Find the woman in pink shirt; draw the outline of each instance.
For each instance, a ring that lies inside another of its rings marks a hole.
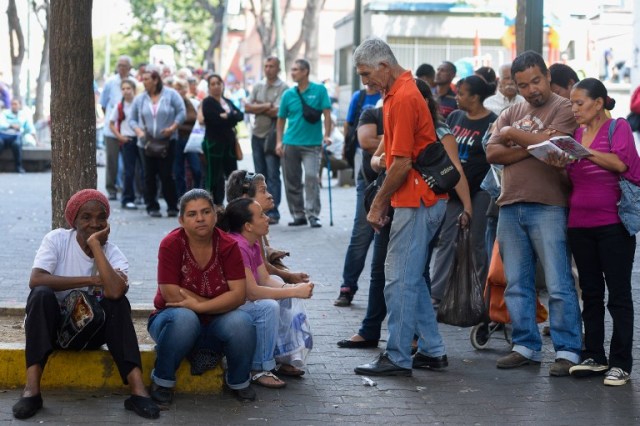
[[[570,374],[579,377],[605,373],[604,385],[621,386],[628,382],[632,366],[632,349],[634,316],[631,289],[631,275],[637,239],[625,229],[618,215],[617,203],[621,195],[618,180],[622,176],[634,183],[640,183],[640,163],[629,124],[623,119],[615,121],[607,118],[606,111],[615,107],[615,101],[609,97],[603,84],[598,79],[586,78],[575,85],[570,96],[573,113],[579,126],[573,137],[590,151],[590,157],[575,161],[564,158],[551,161],[554,165],[565,165],[573,187],[569,202],[568,239],[578,270],[584,308],[582,313],[585,330],[584,350],[582,354],[582,363],[571,367]],[[605,283],[609,293],[607,306],[613,321],[613,328],[608,363],[604,347],[604,303]]]
[[[259,240],[269,232],[269,219],[258,202],[249,198],[241,198],[231,201],[226,207],[222,225],[230,230],[230,237],[236,240],[242,254],[246,278],[246,293],[247,301],[239,309],[250,314],[256,328],[256,348],[252,363],[252,382],[269,388],[280,388],[285,386],[285,382],[272,373],[278,363],[278,375],[299,376],[303,375],[305,371],[291,365],[290,358],[282,359],[277,356],[276,346],[287,333],[291,323],[281,325],[285,306],[277,302],[293,298],[308,298],[312,296],[314,284],[309,282],[303,282],[295,284],[287,284],[268,273],[262,258]]]

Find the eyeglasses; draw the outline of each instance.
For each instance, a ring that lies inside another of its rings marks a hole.
[[[248,194],[250,191],[251,186],[257,174],[253,172],[246,172],[245,177],[244,175],[242,186],[242,190],[243,194]]]

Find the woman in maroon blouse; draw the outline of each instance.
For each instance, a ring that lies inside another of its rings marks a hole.
[[[208,353],[223,353],[227,359],[226,384],[240,400],[255,400],[255,393],[250,387],[249,373],[256,340],[255,330],[249,314],[236,309],[245,302],[245,274],[243,260],[237,243],[227,235],[215,227],[217,218],[212,199],[206,190],[194,189],[187,192],[180,200],[179,222],[181,227],[170,232],[161,242],[158,255],[158,289],[154,302],[156,310],[149,319],[148,328],[150,335],[156,342],[157,359],[152,374],[151,396],[158,402],[168,404],[172,399],[172,389],[176,383],[175,373],[185,356],[201,351]]]

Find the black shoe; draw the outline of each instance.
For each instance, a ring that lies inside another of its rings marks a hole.
[[[372,340],[354,341],[349,339],[345,339],[337,342],[337,346],[341,348],[376,348],[378,345],[378,340]]]
[[[269,219],[269,224],[271,225],[275,225],[279,224],[279,218],[271,217]]]
[[[254,390],[253,390],[251,386],[247,386],[246,388],[240,389],[233,389],[233,392],[237,399],[242,402],[247,402],[254,401],[256,398],[256,394]]]
[[[149,393],[152,399],[157,402],[161,404],[165,404],[166,405],[171,404],[173,397],[173,392],[171,388],[165,387],[158,385],[154,382],[152,382]]]
[[[579,364],[572,366],[569,370],[570,375],[577,377],[586,377],[592,375],[602,375],[606,373],[609,368],[608,365],[598,363],[592,358],[588,358]]]
[[[318,228],[322,227],[322,225],[319,218],[315,217],[310,217],[309,219],[310,227],[313,228]]]
[[[403,376],[410,377],[412,374],[412,370],[407,368],[400,367],[393,363],[388,357],[386,352],[384,352],[379,355],[377,359],[370,363],[359,366],[354,369],[356,374],[378,376]]]
[[[307,225],[307,223],[308,223],[306,218],[302,217],[303,218],[296,218],[291,222],[288,223],[288,226],[300,226]]]
[[[127,410],[133,411],[138,415],[142,417],[152,419],[156,419],[159,417],[160,409],[153,400],[149,397],[145,397],[137,395],[132,395],[124,401],[124,405]]]
[[[117,200],[117,194],[113,193],[112,193],[108,195],[108,199],[109,201],[113,201]]]
[[[354,295],[349,287],[345,287],[340,289],[340,293],[338,298],[334,301],[334,306],[342,307],[346,307],[350,306],[353,299]]]
[[[177,217],[179,212],[176,210],[168,210],[167,213],[168,217]]]
[[[17,403],[13,407],[13,414],[16,419],[26,419],[31,417],[35,415],[43,405],[43,401],[41,395],[42,394],[38,394],[30,397],[21,397]]]
[[[413,358],[413,368],[426,368],[436,370],[443,369],[448,366],[448,360],[446,354],[438,357],[431,357],[424,355],[417,351]]]
[[[160,211],[156,210],[151,210],[147,212],[149,216],[154,218],[158,218],[162,217]]]

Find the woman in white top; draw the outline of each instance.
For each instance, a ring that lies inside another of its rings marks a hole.
[[[151,400],[142,379],[142,364],[136,335],[131,316],[131,307],[125,295],[128,289],[128,261],[116,245],[109,241],[110,227],[108,221],[110,210],[108,199],[100,192],[93,189],[84,189],[73,195],[66,204],[65,218],[71,229],[58,228],[50,232],[45,236],[35,257],[29,283],[31,290],[26,307],[25,330],[26,338],[25,353],[27,369],[25,387],[19,400],[13,407],[13,416],[18,419],[26,419],[36,414],[43,405],[40,382],[47,361],[52,352],[60,348],[58,337],[63,321],[61,304],[71,290],[91,292],[96,296],[105,315],[105,323],[91,336],[76,336],[78,347],[97,349],[106,343],[123,382],[130,387],[131,395],[124,403],[125,408],[145,418],[159,418],[159,407]]]
[[[121,89],[123,97],[114,109],[109,124],[111,130],[119,142],[123,157],[125,173],[124,185],[122,199],[122,209],[136,209],[135,199],[134,182],[136,167],[142,168],[142,158],[139,150],[137,146],[137,138],[136,134],[129,124],[129,120],[132,104],[136,91],[136,84],[133,80],[127,79],[121,80]]]

